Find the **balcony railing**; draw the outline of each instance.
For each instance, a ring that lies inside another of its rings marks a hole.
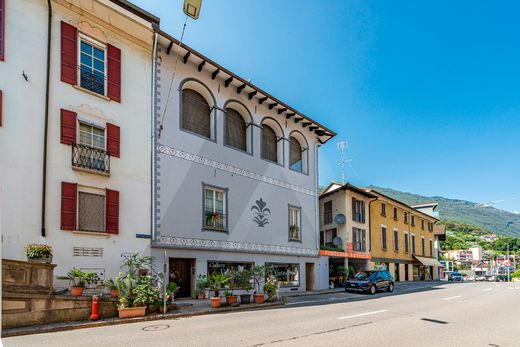
[[[80,68],[80,86],[91,91],[101,95],[105,95],[105,77],[97,75],[93,73],[89,70],[85,70]]]
[[[204,228],[216,230],[226,231],[227,229],[227,215],[219,212],[206,211],[204,215]]]
[[[83,145],[79,144],[72,144],[72,166],[85,169],[96,171],[101,173],[110,174],[110,157],[106,151],[88,146]]]

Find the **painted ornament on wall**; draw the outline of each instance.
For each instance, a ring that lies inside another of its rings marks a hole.
[[[257,211],[255,212],[256,216],[252,219],[257,225],[259,227],[263,227],[267,224],[269,223],[267,216],[271,214],[271,213],[270,209],[266,207],[267,203],[263,201],[262,197],[260,199],[255,201],[256,205],[251,206],[251,211]]]

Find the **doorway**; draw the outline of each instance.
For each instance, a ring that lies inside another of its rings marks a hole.
[[[169,258],[169,282],[175,282],[179,287],[176,297],[182,298],[186,298],[191,297],[192,282],[193,276],[193,272],[195,260],[194,259],[178,258]]]
[[[395,267],[394,274],[395,282],[399,282],[400,280],[400,265],[399,263],[395,263]]]
[[[409,264],[405,264],[405,281],[409,281]]]
[[[312,291],[314,288],[314,263],[306,263],[306,291]]]

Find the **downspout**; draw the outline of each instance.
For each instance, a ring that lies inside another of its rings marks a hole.
[[[368,207],[369,213],[368,224],[369,234],[368,232],[369,248],[369,253],[371,250],[371,238],[372,240],[371,233],[372,232],[371,225],[371,204],[377,200],[378,200],[378,197],[377,197],[374,199],[369,201],[369,205]]]
[[[151,178],[152,176],[151,185],[151,236],[152,244],[155,240],[156,236],[156,201],[155,203],[156,195],[156,169],[155,165],[156,161],[156,133],[155,110],[156,90],[156,64],[157,38],[158,37],[157,32],[154,32],[153,44],[152,61],[151,96],[152,94],[151,103]]]
[[[319,181],[318,172],[318,150],[321,145],[322,144],[316,143],[315,144],[314,152],[315,158],[314,172],[315,178],[314,187],[314,191],[316,195],[314,200],[315,214],[315,229],[316,245],[318,252],[318,256],[319,254],[320,245],[319,232],[320,225],[319,222],[319,207],[318,203],[319,199],[318,192],[318,179]]]
[[[41,236],[46,237],[45,219],[46,203],[46,189],[47,167],[47,149],[49,106],[50,73],[51,41],[52,10],[51,0],[47,0],[48,6],[48,22],[47,45],[47,55],[46,78],[45,108],[44,132],[43,155],[42,189],[42,201],[41,224]]]

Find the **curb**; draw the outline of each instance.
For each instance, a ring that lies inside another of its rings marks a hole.
[[[208,309],[203,311],[188,313],[179,313],[153,314],[148,316],[142,317],[120,319],[118,318],[111,318],[101,321],[89,321],[73,322],[59,323],[8,329],[2,329],[1,338],[44,333],[64,331],[89,328],[118,325],[141,322],[183,318],[195,316],[243,311],[247,311],[265,309],[283,305],[283,302],[274,302],[276,303],[251,304],[255,306],[241,307],[224,307],[217,309]]]

